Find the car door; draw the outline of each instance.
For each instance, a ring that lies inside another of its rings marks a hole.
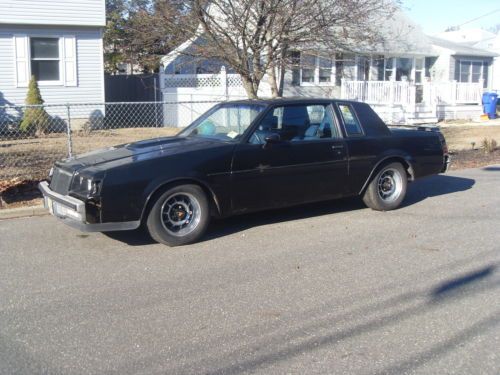
[[[294,104],[272,107],[263,118],[248,141],[237,146],[233,155],[231,192],[233,212],[240,212],[279,207],[334,198],[341,196],[346,193],[348,168],[347,149],[330,105],[322,103]],[[279,141],[266,142],[266,136],[279,137]]]

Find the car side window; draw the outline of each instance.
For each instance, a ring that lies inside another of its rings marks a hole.
[[[346,104],[338,104],[339,111],[342,117],[346,132],[348,136],[359,136],[363,135],[363,131],[361,126],[351,106]]]
[[[320,104],[315,104],[311,105],[293,105],[277,107],[267,113],[267,114],[261,121],[258,127],[250,138],[249,142],[255,144],[265,144],[265,138],[271,134],[278,134],[281,140],[293,142],[300,141],[312,141],[327,138],[338,138],[339,134],[331,110],[328,105]]]

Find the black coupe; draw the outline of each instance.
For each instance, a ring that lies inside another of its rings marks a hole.
[[[321,99],[278,99],[228,102],[217,105],[175,136],[136,142],[93,152],[55,163],[48,180],[40,184],[46,207],[65,223],[84,231],[103,231],[132,230],[144,223],[154,240],[172,246],[192,243],[203,235],[211,218],[351,196],[361,195],[368,206],[376,210],[391,210],[397,208],[404,199],[408,182],[420,177],[444,172],[449,162],[445,140],[439,131],[428,128],[390,129],[366,103]]]

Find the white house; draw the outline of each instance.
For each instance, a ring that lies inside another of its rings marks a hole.
[[[349,51],[338,51],[326,54],[320,51],[316,53],[296,51],[294,55],[295,65],[285,73],[284,96],[313,96],[360,100],[370,103],[388,123],[422,123],[455,118],[475,118],[482,114],[481,97],[484,89],[492,87],[492,63],[497,53],[425,35],[422,30],[401,12],[397,12],[392,18],[380,25],[384,32],[384,42],[377,45],[358,45]],[[210,100],[218,97],[235,98],[245,95],[239,76],[225,70],[219,74],[223,64],[213,61],[196,61],[182,52],[189,49],[194,41],[188,41],[162,59],[161,84],[165,100]],[[192,115],[186,114],[177,119],[176,125],[187,125]],[[266,97],[270,94],[269,85],[264,80],[259,94]]]
[[[30,76],[36,76],[43,99],[47,105],[69,103],[104,102],[104,80],[102,35],[105,24],[105,0],[0,0],[0,105],[22,105],[25,99]]]
[[[494,59],[493,66],[492,65],[491,89],[498,91],[500,91],[500,33],[496,34],[480,29],[461,29],[459,30],[449,31],[438,34],[437,37],[453,42],[460,46],[478,48],[497,55]]]

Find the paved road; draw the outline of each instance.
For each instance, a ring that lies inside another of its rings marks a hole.
[[[500,166],[482,170],[469,170],[423,180],[412,185],[404,209],[382,214],[364,208],[357,199],[242,217],[217,223],[208,239],[195,245],[170,250],[137,233],[108,236],[103,234],[82,235],[48,217],[0,222],[0,373],[123,374],[289,374],[499,374],[500,365]]]

